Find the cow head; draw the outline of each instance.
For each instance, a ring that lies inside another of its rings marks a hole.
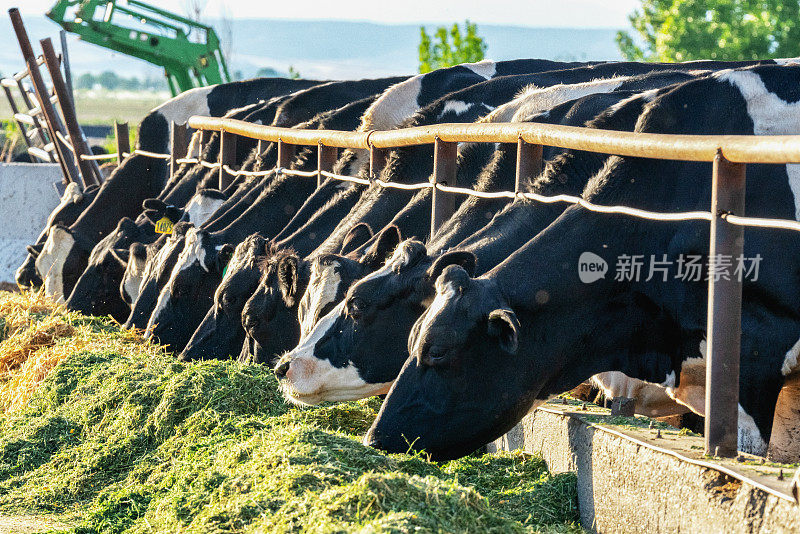
[[[445,266],[453,264],[463,265],[473,272],[476,258],[470,252],[456,251],[447,253],[433,261],[426,254],[424,245],[420,241],[408,240],[401,244],[384,267],[359,281],[348,291],[343,303],[319,321],[294,350],[282,358],[275,370],[288,399],[306,404],[337,400],[352,400],[386,391],[399,372],[407,357],[406,338],[412,326],[432,297],[433,282]]]
[[[133,302],[131,312],[125,324],[126,328],[146,329],[150,317],[157,303],[161,290],[167,285],[173,269],[184,248],[185,242],[185,235],[193,226],[188,223],[179,223],[173,229],[173,233],[164,241],[162,246],[146,260],[138,288],[138,294]],[[160,241],[156,241],[151,247],[157,247]],[[129,261],[130,269],[133,262]]]
[[[130,307],[122,298],[119,292],[119,285],[129,260],[131,243],[140,239],[140,229],[131,219],[125,217],[120,220],[116,229],[105,237],[92,249],[87,266],[81,275],[67,301],[68,307],[88,315],[110,315],[120,322],[124,322],[130,312]]]
[[[44,283],[36,270],[36,259],[43,248],[44,242],[26,246],[28,254],[22,265],[15,271],[15,281],[19,286],[23,287],[38,288]]]
[[[129,246],[125,268],[119,288],[120,295],[125,302],[130,306],[135,302],[139,294],[139,290],[144,274],[148,257],[148,247],[139,242],[134,242]],[[149,245],[156,250],[158,246],[154,243]]]
[[[315,259],[312,264],[311,275],[308,286],[299,304],[298,315],[301,326],[301,335],[307,334],[316,322],[325,315],[343,298],[344,294],[353,282],[378,269],[395,249],[400,241],[400,231],[396,226],[390,225],[381,231],[373,243],[362,256],[357,257],[354,251],[348,255],[340,254],[325,254]],[[346,240],[342,248],[343,252],[352,242],[356,238]]]
[[[496,429],[508,430],[530,407],[532,401],[516,388],[521,380],[513,380],[520,335],[520,322],[496,287],[489,280],[471,279],[463,267],[447,266],[436,282],[436,294],[430,306],[414,325],[408,341],[409,356],[380,413],[368,433],[364,443],[390,451],[405,452],[412,447],[429,453],[433,458],[442,459],[459,457],[471,452],[488,441],[487,436]],[[435,415],[444,411],[449,415],[445,421]]]
[[[64,302],[65,298],[70,295],[76,283],[86,266],[94,243],[63,225],[58,224],[50,227],[48,236],[35,262],[37,271],[43,279],[43,283],[46,293],[57,302]]]
[[[246,302],[258,286],[260,275],[259,265],[265,258],[268,243],[261,235],[253,234],[236,246],[232,257],[225,270],[224,276],[215,293],[213,305],[179,357],[183,361],[214,358],[223,359],[231,355],[239,356],[246,335],[242,324],[242,312]]]
[[[294,346],[300,338],[300,326],[297,320],[297,309],[300,298],[308,283],[310,269],[308,263],[292,250],[279,249],[262,264],[262,274],[258,287],[243,309],[242,322],[249,338],[248,344],[249,353],[242,352],[240,360],[271,365],[279,354]]]
[[[184,248],[180,255],[167,283],[160,293],[155,307],[148,322],[146,337],[154,338],[174,352],[181,352],[212,304],[214,292],[221,280],[223,272],[234,251],[233,245],[226,243],[215,243],[208,232],[192,229],[186,235]]]

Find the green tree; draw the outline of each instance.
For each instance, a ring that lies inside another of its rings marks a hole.
[[[291,65],[290,65],[288,69],[288,77],[291,79],[300,79],[301,76],[299,72]]]
[[[701,59],[728,60],[751,60],[781,57],[795,57],[800,55],[800,2],[791,0],[643,0],[641,6],[629,16],[636,38],[628,32],[618,32],[616,38],[618,46],[624,57],[630,60],[668,61],[685,61]]]
[[[456,22],[449,30],[445,27],[438,27],[434,33],[433,39],[427,32],[424,26],[420,26],[419,63],[420,61],[419,72],[424,73],[441,68],[449,67],[463,63],[469,63],[482,60],[488,47],[483,40],[477,33],[477,25],[466,20],[465,24],[464,33]]]

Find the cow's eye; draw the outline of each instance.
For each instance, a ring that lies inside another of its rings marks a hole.
[[[363,313],[365,306],[365,304],[363,300],[357,297],[353,297],[347,301],[347,314],[354,319],[358,319]]]

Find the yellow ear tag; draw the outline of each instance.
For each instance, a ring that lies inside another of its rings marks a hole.
[[[171,234],[173,231],[173,227],[174,225],[172,221],[165,216],[156,222],[155,227],[155,232],[161,234]]]

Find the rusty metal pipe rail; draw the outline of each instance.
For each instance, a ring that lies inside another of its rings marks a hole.
[[[252,124],[233,119],[192,116],[188,123],[191,128],[222,131],[255,139],[299,145],[318,145],[341,148],[364,149],[374,148],[385,149],[434,143],[437,139],[441,142],[486,142],[517,143],[520,139],[527,143],[624,156],[687,161],[713,162],[719,149],[725,159],[734,163],[770,163],[775,164],[800,163],[800,135],[757,136],[731,135],[682,135],[611,131],[568,126],[527,123],[495,123],[443,124],[386,131],[350,132],[327,130],[304,130]]]
[[[306,130],[257,125],[231,119],[194,116],[188,122],[191,129],[222,132],[223,146],[234,146],[238,135],[278,144],[278,169],[297,176],[316,175],[359,183],[407,189],[432,188],[431,236],[455,211],[455,194],[511,199],[524,197],[543,202],[566,201],[600,213],[619,213],[660,221],[697,219],[710,221],[711,230],[709,258],[718,255],[735,258],[742,254],[744,225],[800,230],[798,221],[744,218],[744,195],[746,163],[775,164],[800,163],[800,135],[762,136],[677,135],[611,131],[577,127],[528,123],[498,123],[442,124],[385,131],[349,132],[326,130]],[[648,212],[625,206],[595,206],[582,198],[563,195],[548,197],[520,191],[520,185],[542,170],[542,149],[544,145],[621,156],[712,163],[712,201],[709,211],[666,214]],[[713,266],[709,265],[706,389],[706,452],[720,456],[735,456],[737,452],[738,403],[742,291],[742,279],[716,279]],[[457,146],[459,142],[509,143],[517,146],[515,192],[479,193],[459,187],[456,182]],[[388,184],[378,178],[378,172],[388,149],[432,143],[434,150],[434,170],[429,183],[411,184]],[[370,179],[334,175],[330,172],[331,160],[337,148],[364,149],[370,152]],[[285,170],[297,145],[318,146],[319,161],[323,161],[322,150],[327,151],[325,168],[319,162],[317,173]],[[231,156],[222,152],[219,162],[221,187],[237,172],[230,168]]]

